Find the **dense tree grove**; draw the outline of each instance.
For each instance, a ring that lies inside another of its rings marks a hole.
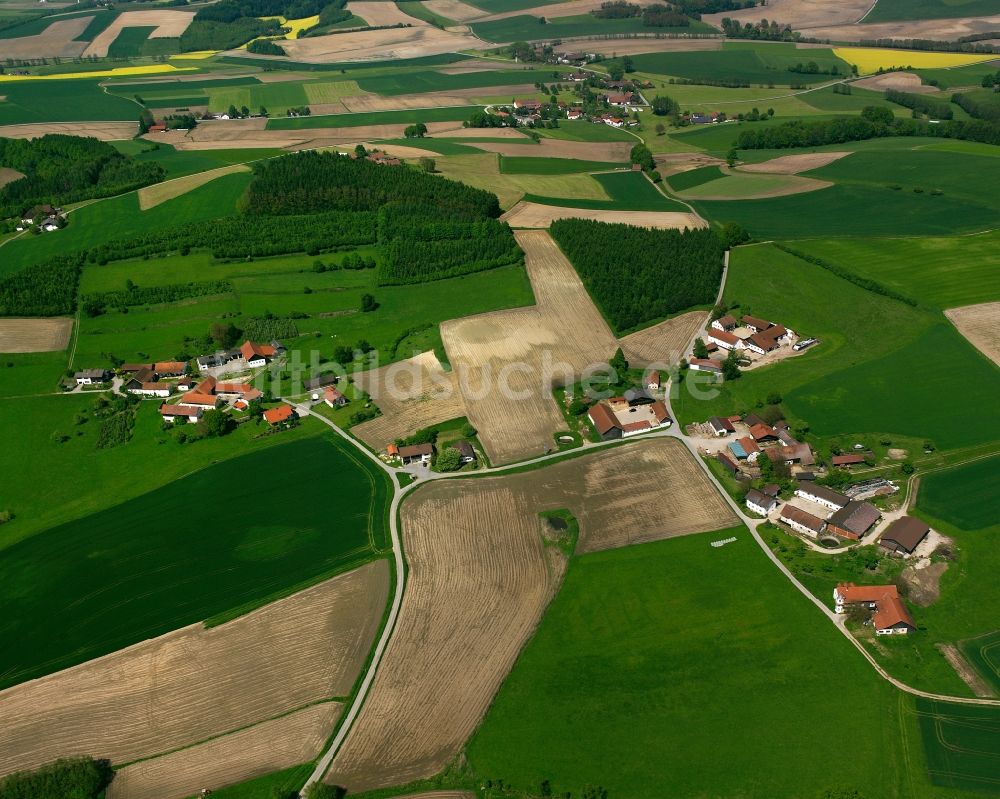
[[[885,92],[886,100],[926,115],[931,118],[941,120],[949,120],[953,118],[953,112],[948,103],[939,102],[922,95],[908,93],[890,89]]]
[[[96,139],[58,134],[49,134],[32,140],[0,138],[0,165],[17,170],[26,176],[0,187],[0,219],[22,214],[36,204],[60,205],[87,199],[110,196],[161,181],[165,173],[161,165],[151,162],[141,162],[122,154],[111,145]]]
[[[195,52],[205,50],[222,50],[235,48],[259,36],[276,36],[281,34],[279,21],[273,19],[264,20],[253,17],[238,18],[230,22],[224,22],[205,19],[198,19],[197,16],[180,36],[180,48],[182,52]],[[206,6],[205,10],[217,7],[221,4]]]
[[[83,254],[78,253],[54,258],[46,262],[23,269],[0,280],[0,316],[51,316],[74,313],[75,297],[84,260]]]
[[[412,239],[398,239],[391,242],[384,248],[383,259],[377,273],[379,285],[392,285],[423,282],[456,276],[520,262],[523,254],[506,224],[497,223],[494,235],[486,237],[469,237],[443,240],[423,241]]]
[[[248,44],[247,49],[249,53],[274,56],[285,56],[286,53],[284,49],[273,41],[268,39],[255,39]]]
[[[381,165],[362,158],[354,159],[336,154],[308,151],[258,163],[254,168],[255,178],[248,191],[246,211],[251,214],[301,214],[332,210],[375,210],[392,201],[399,201],[424,210],[432,209],[445,217],[470,221],[486,217],[499,217],[499,202],[494,194],[417,170]]]
[[[592,12],[593,16],[606,19],[617,19],[643,17],[643,26],[654,27],[686,27],[690,25],[690,18],[675,5],[655,4],[644,6],[624,0],[608,0]]]
[[[0,799],[96,799],[113,778],[113,773],[107,760],[95,761],[89,757],[58,760],[33,771],[17,772],[0,779]]]
[[[81,296],[80,305],[89,316],[96,316],[102,313],[109,307],[114,308],[172,302],[195,297],[226,293],[232,291],[232,284],[227,280],[219,280],[145,287],[136,286],[131,280],[124,290],[94,293]]]
[[[723,270],[724,246],[718,235],[710,229],[659,230],[579,219],[563,219],[551,223],[550,233],[576,268],[595,301],[616,330],[622,332],[693,306],[714,302]]]
[[[342,8],[345,3],[341,0],[222,0],[220,2],[202,7],[195,16],[195,20],[206,20],[220,22],[232,22],[243,17],[283,16],[287,19],[300,19],[321,14],[325,7],[331,4]]]
[[[1000,124],[979,120],[963,121],[951,120],[936,124],[914,119],[895,119],[890,123],[855,117],[813,122],[792,121],[766,128],[741,131],[735,145],[740,149],[775,149],[819,146],[891,136],[929,136],[977,141],[992,144],[1000,144]]]

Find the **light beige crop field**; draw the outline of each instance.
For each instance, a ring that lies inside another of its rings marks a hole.
[[[552,222],[558,219],[571,218],[590,219],[613,223],[628,224],[641,227],[675,229],[706,227],[706,222],[695,214],[682,212],[645,212],[566,208],[522,201],[505,213],[501,218],[514,228],[548,228]]]
[[[778,20],[798,30],[822,26],[854,23],[864,16],[872,5],[872,0],[842,0],[832,3],[827,0],[770,0],[766,5],[739,10],[703,15],[703,20],[717,27],[721,27],[721,20],[726,17],[738,20],[743,23],[759,21],[764,18],[771,20]],[[867,29],[859,26],[855,39]],[[876,38],[865,36],[862,38]]]
[[[506,476],[436,482],[418,490],[403,506],[403,532],[410,571],[398,623],[365,704],[326,778],[353,791],[390,786],[433,775],[453,759],[480,722],[519,651],[533,631],[562,575],[564,565],[556,547],[543,547],[543,525],[538,512],[566,507],[579,519],[581,552],[718,529],[734,523],[735,517],[683,444],[671,438],[636,441],[531,471]]]
[[[195,18],[192,13],[169,9],[152,10],[128,11],[122,13],[103,31],[94,38],[84,52],[84,56],[108,57],[108,49],[125,27],[154,27],[148,38],[173,38],[180,37]]]
[[[73,123],[28,123],[0,126],[0,137],[31,139],[54,133],[96,138],[103,141],[130,140],[136,133],[138,129],[137,123],[131,122],[75,122]]]
[[[14,169],[5,167],[0,167],[0,188],[2,188],[6,185],[22,178],[26,176],[24,174]]]
[[[531,94],[536,91],[534,85],[525,83],[499,86],[487,89],[477,88],[456,89],[447,91],[388,96],[381,96],[373,94],[361,94],[354,96],[344,96],[340,101],[351,112],[361,112],[412,109],[421,109],[450,106],[475,105],[477,99],[487,92],[498,95],[509,96]],[[450,122],[450,127],[459,127],[461,122]],[[479,129],[481,135],[485,135],[483,129]],[[470,106],[469,112],[470,116],[473,110]]]
[[[350,0],[346,9],[366,21],[369,25],[375,27],[401,24],[419,26],[428,26],[427,22],[406,14],[394,3],[381,0]]]
[[[510,156],[568,158],[606,162],[621,162],[628,161],[630,152],[636,142],[580,142],[543,138],[538,144],[532,146],[510,142],[480,142],[476,146],[484,150]],[[482,129],[477,132],[484,138],[492,138],[492,133],[488,130]]]
[[[73,322],[72,318],[51,317],[53,318],[8,318],[0,319],[0,353],[22,353],[60,351],[66,349],[72,329]]]
[[[621,338],[619,343],[628,361],[636,367],[645,367],[651,364],[672,366],[684,357],[693,339],[706,323],[709,315],[707,311],[691,311],[664,321]]]
[[[1000,13],[992,16],[886,22],[857,25],[841,24],[818,27],[809,30],[807,36],[843,42],[880,39],[908,39],[955,40],[959,37],[996,31],[1000,26]],[[886,66],[907,66],[915,61],[914,66],[918,66],[922,51],[911,51],[914,57],[912,61],[906,58],[908,51],[900,50],[899,63]],[[776,14],[773,19],[780,19]]]
[[[76,37],[84,31],[93,17],[85,16],[53,22],[41,33],[36,35],[2,40],[0,52],[4,58],[25,59],[60,57],[74,58],[81,55],[88,43],[84,41],[76,41]]]
[[[148,186],[137,191],[140,209],[145,210],[182,195],[224,175],[241,172],[247,172],[251,170],[246,164],[234,164],[225,167],[198,173]]]
[[[445,18],[460,22],[465,22],[486,16],[486,12],[459,0],[425,0],[424,5],[428,10]]]
[[[204,787],[213,790],[307,762],[318,755],[344,707],[338,702],[328,702],[303,709],[291,714],[164,756],[130,765],[118,771],[107,792],[107,799],[179,799],[198,794]]]
[[[528,15],[549,18],[582,15],[587,14],[593,10],[600,8],[604,0],[570,0],[562,3],[556,3],[525,9],[501,12],[482,17],[481,21],[487,21],[508,18],[513,16]]]
[[[883,91],[891,89],[913,93],[933,93],[937,91],[936,87],[923,84],[920,76],[910,72],[896,71],[866,77],[853,82],[854,86],[874,91]]]
[[[526,256],[526,266],[538,304],[533,307],[488,313],[443,323],[440,331],[453,369],[457,370],[469,419],[493,463],[503,464],[540,454],[554,446],[554,434],[567,426],[547,384],[572,382],[582,370],[596,363],[606,363],[617,347],[614,336],[567,259],[546,231],[518,231],[515,235]],[[568,366],[569,375],[558,365]]]
[[[351,61],[365,61],[413,58],[472,49],[482,46],[482,41],[468,34],[446,31],[427,25],[413,27],[345,33],[291,40],[282,43],[289,57],[295,60],[319,63]]]
[[[283,599],[219,627],[204,629],[199,623],[49,676],[0,692],[0,775],[33,767],[60,757],[88,755],[119,763],[150,757],[289,712],[312,702],[348,694],[366,658],[379,627],[388,593],[389,575],[387,561],[380,560]]]
[[[465,406],[455,372],[445,372],[432,350],[394,364],[354,375],[354,382],[372,397],[382,412],[381,416],[353,427],[351,432],[374,450],[379,451],[396,439],[406,437],[425,427],[466,415]]]
[[[761,163],[743,165],[737,168],[742,172],[792,175],[802,172],[823,167],[852,153],[845,151],[821,152],[800,154],[777,157]]]
[[[1000,367],[1000,302],[991,302],[946,310],[945,314],[963,336],[988,358]]]

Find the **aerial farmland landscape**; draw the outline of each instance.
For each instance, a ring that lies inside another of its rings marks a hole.
[[[972,799],[1000,794],[1000,0],[0,0],[0,799]]]

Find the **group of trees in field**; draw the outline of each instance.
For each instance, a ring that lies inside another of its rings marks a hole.
[[[0,280],[0,316],[51,316],[74,313],[77,288],[85,259],[82,253],[57,257],[14,273]]]
[[[269,39],[255,39],[248,44],[247,49],[248,53],[273,56],[285,56],[286,52],[280,45]]]
[[[96,139],[58,134],[50,134],[34,139],[0,138],[0,163],[25,175],[0,188],[0,219],[22,214],[36,204],[60,205],[87,199],[110,196],[145,186],[162,180],[165,173],[158,163],[142,162],[121,153],[111,145]]]
[[[235,48],[257,37],[264,36],[281,36],[281,24],[275,19],[264,20],[253,16],[239,17],[229,21],[220,21],[200,17],[206,10],[218,8],[220,4],[205,6],[180,36],[180,51],[185,52],[195,52],[205,50],[223,50]]]
[[[273,339],[283,340],[297,337],[299,333],[295,320],[288,316],[280,317],[267,312],[265,315],[250,317],[244,320],[243,336],[252,341],[269,341]]]
[[[776,149],[818,146],[892,136],[926,136],[961,139],[1000,145],[1000,123],[975,119],[966,121],[950,120],[935,124],[916,119],[895,119],[889,110],[883,107],[869,106],[864,109],[861,116],[810,122],[796,120],[765,128],[741,131],[734,145],[739,149]]]
[[[577,219],[563,219],[551,223],[550,233],[573,264],[597,304],[615,329],[621,332],[675,313],[684,309],[714,302],[722,272],[725,247],[717,233],[708,229],[662,230]]]
[[[123,309],[132,306],[172,302],[190,298],[231,292],[233,284],[227,280],[207,281],[144,287],[137,286],[130,279],[123,290],[93,293],[81,296],[80,307],[88,316],[95,317],[105,312],[108,307]]]
[[[688,27],[690,23],[690,18],[675,6],[660,3],[644,6],[624,0],[610,0],[602,3],[600,7],[591,12],[594,17],[605,19],[620,19],[642,17],[643,25],[649,27]]]
[[[924,114],[931,118],[941,120],[949,120],[953,118],[953,112],[949,104],[930,99],[925,96],[890,89],[885,91],[885,97],[888,101],[910,109],[920,114]]]
[[[726,17],[721,20],[721,27],[724,34],[730,38],[776,41],[795,41],[800,38],[800,34],[792,29],[790,25],[763,19],[757,22],[750,22],[742,23],[738,20]]]
[[[43,797],[59,797],[63,799],[97,799],[114,777],[114,773],[108,760],[95,760],[91,758],[73,758],[58,760],[32,771],[16,772],[0,779],[0,799],[39,799]]]
[[[994,123],[1000,123],[1000,99],[997,99],[992,102],[987,101],[983,102],[974,99],[968,95],[960,93],[952,94],[951,102],[957,105],[972,117],[976,119]],[[1000,78],[1000,72],[996,74]]]

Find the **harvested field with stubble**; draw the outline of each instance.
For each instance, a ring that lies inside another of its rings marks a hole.
[[[395,3],[378,0],[350,0],[347,10],[366,21],[369,26],[377,27],[401,24],[405,25],[426,26],[427,23],[404,13]]]
[[[505,213],[501,219],[514,228],[548,228],[556,219],[574,218],[589,219],[612,223],[628,224],[642,227],[674,229],[705,227],[707,223],[696,214],[680,212],[653,212],[580,209],[546,205],[532,202],[522,201]]]
[[[625,356],[631,365],[644,368],[650,365],[674,365],[685,355],[692,341],[708,320],[708,311],[691,311],[666,320],[655,325],[622,337],[619,342]]]
[[[459,22],[464,22],[483,17],[486,12],[460,0],[425,0],[424,6],[434,14]]]
[[[53,123],[28,123],[0,126],[0,137],[33,139],[49,134],[61,134],[96,138],[103,141],[127,140],[135,136],[139,126],[134,122],[55,122]]]
[[[8,184],[25,177],[24,174],[11,168],[4,167],[0,167],[0,188],[1,188]]]
[[[895,71],[867,77],[853,82],[853,86],[873,91],[883,92],[889,89],[913,93],[934,93],[939,90],[933,86],[923,84],[919,75],[902,71]]]
[[[353,427],[351,432],[375,451],[380,451],[391,441],[411,435],[420,429],[466,415],[465,404],[459,388],[456,372],[445,372],[433,351],[428,351],[412,358],[354,375],[354,383],[370,395],[382,412],[381,416]]]
[[[146,210],[162,203],[180,196],[224,175],[241,172],[247,172],[251,169],[244,164],[234,164],[228,166],[202,172],[144,187],[137,192],[140,209]]]
[[[548,386],[572,381],[583,369],[598,363],[606,363],[617,347],[616,340],[575,271],[546,231],[519,231],[514,234],[526,257],[526,266],[536,298],[535,307],[494,312],[442,323],[440,332],[451,363],[458,375],[468,417],[493,463],[502,464],[542,454],[554,444],[553,435],[567,426]]]
[[[195,15],[187,12],[169,9],[129,11],[120,14],[106,29],[96,36],[83,53],[85,57],[94,56],[101,58],[107,57],[109,48],[124,28],[132,27],[154,27],[148,38],[176,38],[181,36],[193,20]]]
[[[945,314],[963,336],[985,356],[1000,367],[1000,302],[990,302],[946,310]]]
[[[0,319],[0,353],[21,353],[58,351],[66,349],[73,326],[73,318],[51,317],[53,318],[8,318]]]
[[[411,27],[337,34],[285,41],[281,45],[292,60],[319,63],[404,59],[414,58],[473,49],[482,46],[482,41],[470,35],[442,30],[423,24]]]
[[[505,11],[483,17],[479,21],[492,21],[526,14],[534,16],[545,17],[546,19],[569,16],[574,16],[587,14],[600,7],[605,0],[568,0],[567,2],[546,4],[531,8],[522,8],[515,10]]]
[[[382,559],[273,603],[222,626],[206,629],[196,624],[0,693],[0,774],[31,768],[59,757],[90,755],[120,763],[146,758],[257,723],[318,701],[348,694],[368,654],[382,618],[389,587],[388,561]]]
[[[75,58],[82,54],[89,43],[75,40],[87,27],[93,18],[90,15],[52,22],[42,33],[35,35],[3,40],[2,53],[4,58],[19,59],[52,58]]]
[[[309,761],[318,755],[331,732],[343,708],[340,702],[329,702],[309,707],[288,715],[161,757],[137,763],[119,770],[107,791],[107,799],[182,799],[196,794],[205,787],[215,790]]]
[[[737,168],[742,172],[793,175],[801,172],[820,168],[851,154],[845,150],[835,152],[825,152],[807,153],[777,157],[761,163],[743,165]]]
[[[767,4],[745,9],[703,15],[703,21],[720,28],[722,19],[726,17],[738,20],[742,23],[757,22],[762,19],[779,20],[797,30],[840,24],[853,24],[863,17],[872,5],[872,0],[840,0],[836,3],[831,3],[824,0],[771,0]],[[853,38],[876,38],[866,35],[868,26],[857,29]]]
[[[428,485],[406,501],[402,524],[410,572],[398,623],[364,707],[326,779],[346,786],[351,792],[400,784],[435,774],[455,756],[476,727],[559,584],[565,565],[558,548],[544,546],[541,511],[567,507],[581,523],[578,550],[587,552],[716,529],[735,522],[735,517],[682,443],[662,438],[631,443],[524,473],[471,480],[450,480]]]

